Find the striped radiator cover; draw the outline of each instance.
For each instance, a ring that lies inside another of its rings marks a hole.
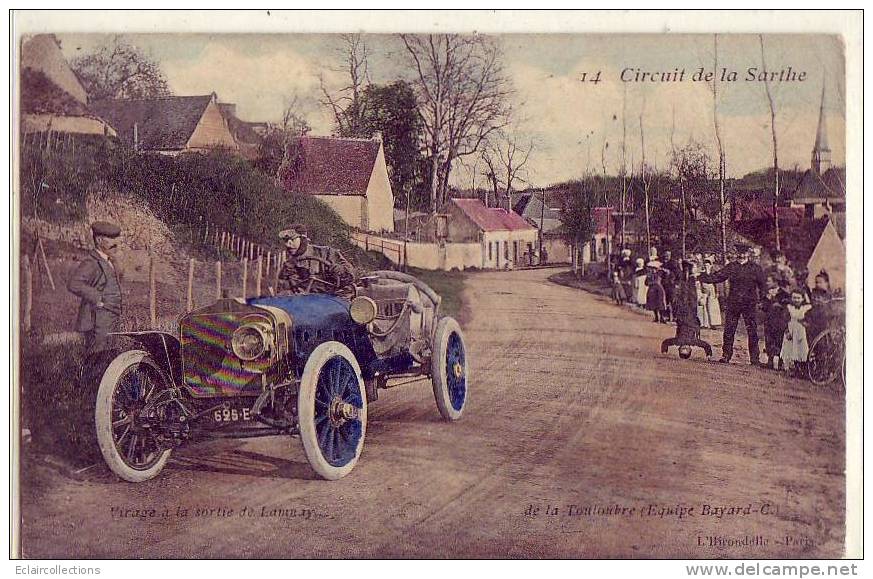
[[[200,397],[254,395],[259,394],[261,389],[261,374],[269,370],[271,363],[271,355],[249,362],[243,362],[233,353],[231,339],[234,331],[243,323],[251,321],[254,316],[231,313],[209,313],[189,315],[181,324],[181,335],[184,383],[193,396]],[[269,321],[266,317],[258,316],[257,319]]]

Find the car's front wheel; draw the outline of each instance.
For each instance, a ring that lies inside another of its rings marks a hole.
[[[311,354],[305,365],[298,396],[298,415],[300,435],[308,461],[318,475],[329,480],[335,480],[345,476],[353,469],[359,458],[363,447],[366,430],[367,412],[366,397],[360,367],[352,352],[342,343],[331,341],[319,345]]]
[[[146,351],[134,350],[121,353],[115,357],[104,372],[100,381],[95,408],[95,421],[97,440],[105,462],[116,475],[129,482],[143,482],[157,476],[164,467],[172,451],[163,447],[156,429],[161,419],[160,410],[154,403],[156,397],[169,388],[169,379]]]
[[[434,337],[431,375],[434,395],[441,416],[446,420],[452,421],[460,419],[467,404],[470,377],[463,335],[457,321],[450,317],[443,317],[438,322]]]

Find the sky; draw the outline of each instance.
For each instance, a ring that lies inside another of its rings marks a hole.
[[[511,127],[523,142],[535,145],[524,174],[528,185],[543,186],[598,172],[619,173],[624,161],[628,171],[638,170],[642,160],[641,123],[643,128],[646,164],[657,169],[668,168],[671,150],[696,140],[715,154],[712,83],[695,80],[697,70],[737,72],[737,79],[717,82],[719,116],[729,176],[738,176],[773,165],[769,107],[763,82],[745,80],[749,67],[762,68],[761,42],[758,35],[718,35],[718,69],[714,67],[714,37],[710,35],[646,34],[506,34],[493,37],[502,50],[504,67],[512,85],[513,120]],[[135,34],[122,37],[159,62],[174,94],[217,94],[221,101],[236,103],[238,116],[249,121],[278,121],[286,103],[295,96],[315,135],[332,133],[331,116],[319,102],[319,75],[333,88],[342,87],[340,37],[326,34]],[[836,35],[769,35],[763,37],[765,58],[770,71],[792,70],[804,79],[769,83],[776,110],[777,139],[780,167],[808,169],[816,131],[823,88],[828,136],[835,163],[842,166],[845,158],[845,68],[842,44]],[[370,51],[370,81],[377,84],[413,76],[401,42],[393,35],[363,35]],[[64,54],[70,59],[109,40],[105,35],[59,34]],[[635,73],[673,73],[668,82],[634,82]],[[457,171],[453,181],[463,187],[467,172]],[[671,81],[684,69],[682,81]]]

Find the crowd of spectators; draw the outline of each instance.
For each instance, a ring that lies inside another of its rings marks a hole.
[[[728,254],[723,265],[717,255],[709,253],[693,253],[680,260],[670,249],[660,253],[653,246],[646,256],[636,255],[629,249],[624,249],[612,259],[611,279],[612,296],[616,303],[651,312],[654,323],[673,324],[691,321],[697,328],[714,329],[722,328],[725,323],[725,304],[731,291],[731,282],[712,283],[711,279],[719,279],[715,272],[724,270],[731,263],[738,260],[758,265],[762,277],[752,298],[753,320],[744,320],[751,341],[752,326],[761,325],[766,361],[760,362],[755,344],[753,353],[750,346],[750,362],[775,370],[782,370],[798,376],[805,375],[810,346],[816,336],[833,323],[843,324],[842,293],[832,290],[828,273],[823,269],[815,275],[813,286],[808,285],[809,273],[801,267],[793,266],[781,251],[764,257],[758,248],[738,247],[739,251]],[[732,352],[725,352],[722,361],[729,361]],[[757,326],[753,331],[757,342]]]

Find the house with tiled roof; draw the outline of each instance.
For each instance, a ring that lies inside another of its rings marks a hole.
[[[513,207],[514,211],[520,215],[530,224],[538,229],[539,233],[538,252],[540,244],[544,248],[549,262],[554,263],[569,263],[571,259],[571,248],[564,239],[563,232],[563,224],[560,218],[561,214],[561,208],[549,205],[550,198],[542,191],[531,191],[522,193],[519,199]]]
[[[529,264],[538,249],[538,230],[519,215],[513,211],[502,208],[486,207],[482,200],[469,198],[451,198],[438,212],[432,234],[441,242],[450,243],[464,243],[479,242],[482,248],[482,268],[504,269]]]
[[[89,106],[87,92],[65,60],[55,35],[41,34],[23,38],[21,43],[20,66],[20,105],[23,134],[49,131],[61,133],[108,135],[113,137],[116,133],[112,126]]]
[[[120,139],[137,151],[174,155],[186,152],[203,152],[221,148],[239,152],[239,147],[220,108],[216,93],[208,95],[190,96],[172,96],[138,99],[110,99],[94,102],[91,106],[117,130]]]
[[[394,198],[388,174],[383,145],[380,138],[363,139],[311,136],[306,135],[293,140],[289,144],[287,157],[289,161],[282,174],[282,182],[285,190],[294,193],[314,196],[330,206],[346,223],[359,230],[373,232],[394,232]]]

